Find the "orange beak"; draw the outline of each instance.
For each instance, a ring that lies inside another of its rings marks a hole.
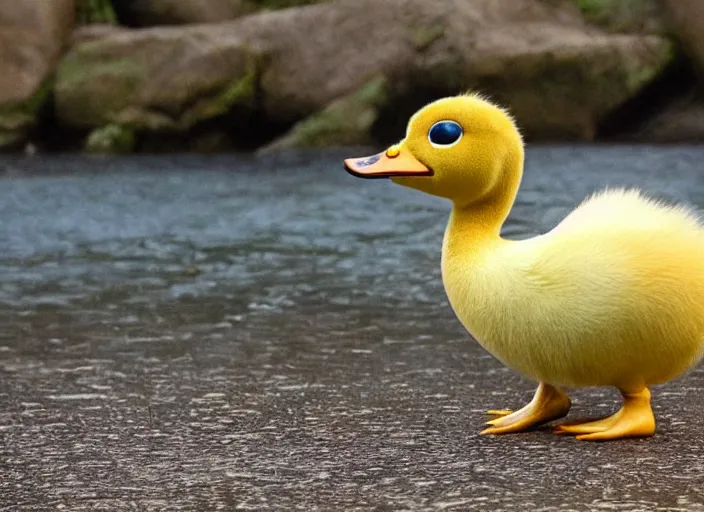
[[[433,172],[407,151],[401,151],[395,148],[391,148],[385,152],[377,154],[372,156],[360,158],[353,158],[344,160],[345,169],[351,174],[357,177],[370,179],[373,178],[384,178],[406,176],[432,176]]]

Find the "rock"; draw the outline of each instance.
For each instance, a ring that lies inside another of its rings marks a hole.
[[[64,59],[57,74],[56,106],[59,119],[69,126],[90,129],[113,123],[131,126],[138,130],[187,132],[202,123],[225,122],[230,132],[249,133],[265,119],[272,134],[305,118],[279,144],[323,140],[326,129],[336,133],[328,140],[355,143],[369,138],[368,128],[404,118],[428,99],[472,88],[489,95],[510,108],[528,138],[593,139],[599,120],[638,92],[669,63],[674,55],[667,39],[651,35],[608,34],[586,25],[577,9],[558,8],[548,0],[450,0],[438,3],[421,0],[340,0],[333,3],[255,14],[228,23],[132,30],[74,46]],[[363,102],[355,93],[375,79],[383,79],[387,86],[381,101]],[[350,126],[343,127],[336,121],[342,114]],[[388,137],[402,135],[396,125]]]
[[[509,107],[526,137],[530,139],[553,140],[594,140],[600,121],[612,111],[634,96],[663,70],[675,55],[667,40],[654,36],[588,34],[562,26],[525,25],[518,36],[512,28],[498,28],[482,40],[477,52],[481,56],[475,64],[477,88]]]
[[[109,35],[115,34],[129,30],[121,26],[107,23],[95,23],[76,27],[71,36],[69,41],[71,46],[78,44],[101,39]]]
[[[229,27],[215,26],[195,26],[187,28],[161,28],[118,32],[99,39],[76,45],[65,57],[58,69],[55,93],[57,115],[65,123],[76,128],[93,128],[111,124],[129,125],[135,128],[159,131],[185,131],[199,122],[222,115],[238,104],[247,105],[254,101],[258,53],[251,43],[236,35]]]
[[[382,108],[386,105],[388,85],[385,79],[380,77],[372,80],[357,91],[349,95],[334,101],[325,109],[306,118],[294,126],[289,133],[262,150],[267,151],[280,150],[292,148],[316,148],[335,146],[362,145],[370,145],[374,143],[371,137],[373,126],[379,119]]]
[[[498,0],[438,2],[390,0],[386,2],[342,2],[301,10],[284,11],[258,21],[268,21],[274,28],[263,32],[272,40],[283,40],[274,52],[261,80],[262,101],[266,112],[284,122],[310,115],[362,86],[369,77],[381,74],[390,82],[389,102],[405,106],[405,117],[427,100],[441,95],[457,93],[469,88],[478,90],[507,105],[513,111],[527,138],[592,140],[602,117],[635,94],[664,68],[674,57],[668,40],[655,36],[607,34],[585,25],[578,11],[536,1]],[[386,135],[391,140],[402,134],[402,129]]]
[[[703,84],[704,82],[704,2],[701,0],[664,0],[667,11],[667,18],[677,38],[682,45],[685,51],[695,64],[698,73]]]
[[[688,142],[699,143],[704,139],[704,102],[686,101],[672,106],[650,120],[644,128],[634,136],[640,141],[656,143]]]
[[[135,144],[135,137],[134,130],[129,127],[114,124],[110,124],[92,131],[86,140],[85,147],[86,151],[92,153],[113,153],[117,154],[124,153],[129,153],[133,151]]]
[[[115,6],[122,21],[126,24],[133,27],[145,27],[163,25],[175,25],[224,22],[260,10],[280,9],[321,2],[327,0],[121,0]]]
[[[668,26],[665,20],[662,0],[571,0],[580,9],[587,21],[599,26],[609,32],[616,33],[630,33],[667,35]]]
[[[50,95],[52,73],[73,25],[74,7],[73,0],[53,0],[49,2],[30,0],[16,0],[0,5],[0,149],[20,146],[27,138],[36,121],[38,115]]]

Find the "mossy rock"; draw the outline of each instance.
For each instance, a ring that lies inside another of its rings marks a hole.
[[[162,28],[128,31],[75,45],[62,59],[57,71],[55,94],[56,116],[61,124],[80,129],[93,129],[112,124],[131,126],[140,131],[185,132],[204,122],[227,115],[234,107],[254,108],[263,58],[256,48],[252,49],[247,41],[232,41],[224,28],[207,25],[197,25],[181,28]]]
[[[0,150],[10,150],[14,149],[25,141],[28,130],[33,124],[34,119],[19,113],[7,114],[0,114]]]
[[[62,121],[77,127],[98,127],[114,120],[111,116],[124,110],[130,103],[138,84],[148,76],[148,70],[144,64],[139,61],[138,56],[122,56],[106,59],[101,50],[104,41],[98,40],[77,46],[62,59],[56,72],[56,92],[57,108]],[[87,95],[102,99],[98,102],[86,100]]]
[[[117,18],[111,0],[76,0],[76,22],[79,24],[117,24]]]
[[[379,116],[380,109],[384,106],[388,98],[388,84],[386,78],[378,77],[370,81],[357,91],[333,102],[325,109],[306,118],[297,124],[284,136],[265,148],[264,151],[278,150],[292,148],[317,148],[335,146],[358,145],[368,144],[372,142],[371,131]]]
[[[635,33],[664,35],[667,31],[667,26],[664,20],[663,8],[660,0],[573,0],[577,4],[586,20],[591,23],[613,33]]]
[[[39,88],[27,101],[16,103],[0,105],[0,149],[5,148],[13,148],[25,141],[29,133],[36,124],[39,114],[50,96],[53,85],[53,80],[47,78]]]
[[[110,124],[94,130],[89,134],[86,140],[84,148],[86,152],[93,153],[121,154],[130,153],[134,150],[136,138],[134,130],[130,127],[122,125]]]
[[[188,130],[200,122],[226,114],[235,105],[253,106],[255,99],[258,77],[257,64],[255,59],[251,60],[245,75],[233,81],[214,96],[202,98],[180,115],[179,130]]]

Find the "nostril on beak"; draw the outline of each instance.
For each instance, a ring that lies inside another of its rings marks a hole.
[[[386,152],[386,156],[389,158],[394,158],[398,157],[400,153],[400,149],[396,146],[391,146]]]

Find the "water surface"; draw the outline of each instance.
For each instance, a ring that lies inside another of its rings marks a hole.
[[[704,440],[699,431],[704,404],[704,372],[701,367],[682,379],[654,389],[654,407],[659,423],[656,438],[588,445],[541,430],[516,436],[479,437],[486,408],[518,407],[530,399],[534,386],[502,367],[464,332],[446,302],[439,271],[440,244],[450,206],[444,201],[380,180],[358,180],[343,172],[341,158],[365,154],[356,150],[290,153],[260,157],[2,157],[0,167],[0,510],[38,510],[63,505],[72,509],[413,510],[539,510],[704,510]],[[523,185],[504,232],[510,238],[525,238],[549,230],[587,195],[606,186],[639,186],[664,199],[704,206],[704,147],[566,147],[529,147]],[[618,395],[611,389],[575,391],[573,416],[606,415],[618,406]]]

